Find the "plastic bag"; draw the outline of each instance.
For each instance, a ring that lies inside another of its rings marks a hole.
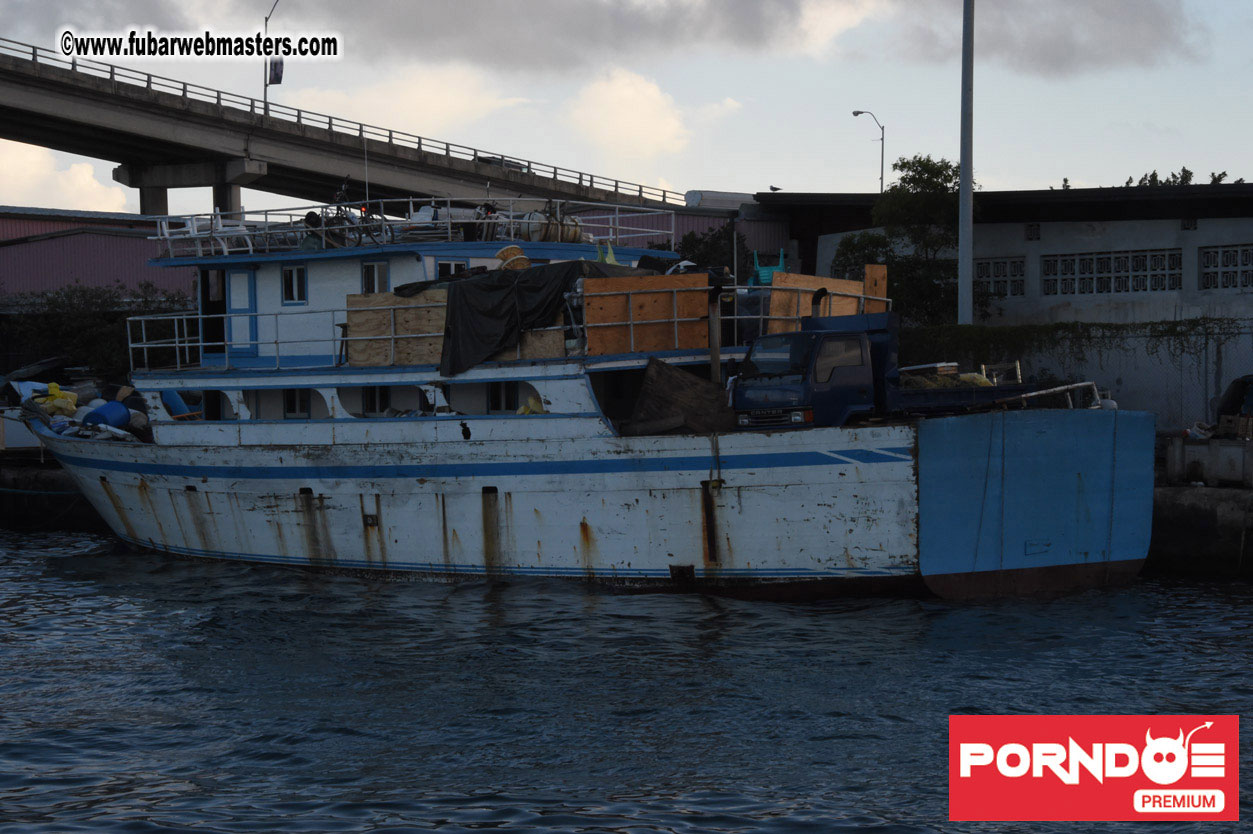
[[[61,390],[57,383],[48,383],[48,396],[34,398],[49,415],[73,417],[77,409],[77,394]]]

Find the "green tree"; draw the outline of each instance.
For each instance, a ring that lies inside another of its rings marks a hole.
[[[1123,186],[1149,187],[1164,186],[1187,185],[1192,184],[1194,173],[1184,165],[1178,172],[1171,172],[1165,177],[1160,177],[1156,169],[1143,175],[1133,183],[1133,178],[1129,177]]]
[[[12,337],[20,342],[33,360],[53,356],[65,356],[68,364],[83,366],[109,381],[120,382],[127,380],[130,368],[126,321],[127,317],[184,311],[192,306],[186,293],[162,290],[150,282],[143,282],[133,289],[118,283],[112,286],[95,287],[76,284],[41,293],[20,293],[6,298],[6,308],[13,314],[10,324]],[[169,322],[150,324],[147,334],[149,340],[175,335]]]
[[[885,234],[873,231],[865,231],[849,234],[842,238],[836,250],[830,269],[831,276],[851,280],[862,280],[864,266],[868,264],[888,264],[893,254],[892,242]]]
[[[935,160],[928,156],[916,155],[911,158],[899,158],[891,168],[901,176],[877,200],[872,211],[872,221],[883,228],[897,250],[907,247],[913,256],[933,261],[957,246],[959,166],[944,159]]]
[[[1128,177],[1123,187],[1144,187],[1190,185],[1194,183],[1194,172],[1183,165],[1178,172],[1172,172],[1164,177],[1160,176],[1156,170],[1143,174],[1139,179]],[[1226,171],[1210,173],[1209,185],[1218,185],[1226,182],[1228,175]],[[1233,180],[1231,184],[1241,184],[1245,182],[1244,178]]]
[[[960,180],[959,166],[946,160],[917,155],[897,160],[892,167],[900,176],[876,202],[872,210],[872,221],[884,229],[883,233],[865,232],[845,236],[838,246],[831,265],[831,275],[860,279],[864,263],[878,263],[887,265],[888,293],[905,322],[912,325],[927,325],[955,322],[957,309],[957,264],[954,256],[958,240],[958,192]],[[980,292],[976,297],[976,309],[985,311],[988,299]]]
[[[690,232],[682,237],[675,248],[681,257],[705,268],[727,267],[733,271],[738,267],[741,283],[745,283],[748,272],[752,267],[752,251],[748,248],[745,236],[741,232],[735,235],[735,251],[738,264],[733,263],[733,253],[731,239],[732,224],[728,222],[722,226],[708,230],[702,233]]]

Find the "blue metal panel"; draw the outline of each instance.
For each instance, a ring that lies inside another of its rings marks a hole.
[[[1112,410],[1031,410],[968,415],[923,421],[919,428],[919,537],[921,574],[932,575],[1048,567],[1143,559],[1147,553],[1152,509],[1154,418],[1150,413]]]

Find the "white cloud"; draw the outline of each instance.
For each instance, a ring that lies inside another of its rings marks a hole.
[[[4,177],[0,179],[0,204],[98,211],[121,212],[127,210],[128,189],[117,185],[105,184],[97,179],[92,164],[85,162],[76,162],[65,165],[61,164],[53,152],[41,147],[0,140],[0,170],[4,171]]]
[[[585,85],[566,106],[566,118],[576,131],[611,158],[638,160],[679,152],[688,144],[691,133],[676,102],[654,82],[640,75],[621,68],[614,68]]]
[[[733,98],[727,97],[720,101],[703,105],[697,108],[694,114],[694,118],[704,123],[714,122],[729,116],[742,109],[742,103]]]
[[[814,57],[820,56],[838,36],[856,27],[873,15],[885,9],[885,4],[880,0],[803,0],[799,12],[799,20],[795,28],[795,45],[802,53]]]
[[[285,98],[284,103],[304,109],[365,122],[383,127],[404,130],[423,136],[438,137],[444,132],[459,129],[505,109],[529,103],[528,98],[504,96],[484,70],[460,64],[416,65],[390,71],[384,81],[355,88],[350,91],[318,88],[299,89]]]

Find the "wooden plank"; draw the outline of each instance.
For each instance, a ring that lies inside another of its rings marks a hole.
[[[393,293],[353,294],[347,296],[347,337],[378,336],[383,338],[349,341],[347,353],[350,366],[370,366],[438,364],[442,351],[447,295],[447,290],[429,290],[411,298],[397,296]],[[392,339],[394,319],[396,337],[411,337],[429,333],[438,335]],[[396,311],[378,308],[399,307]]]
[[[490,358],[490,361],[505,362],[523,360],[558,358],[565,357],[565,334],[563,329],[545,330],[522,331],[519,346],[507,348]],[[549,326],[558,327],[563,324],[563,315],[558,315]]]
[[[668,350],[708,350],[707,296],[704,291],[708,284],[708,276],[702,275],[668,275],[607,278],[588,278],[584,280],[584,303],[589,355],[601,355]],[[675,322],[676,318],[692,320]]]
[[[347,296],[347,332],[350,337],[381,337],[348,342],[349,366],[428,365],[440,363],[446,314],[447,291],[432,289],[410,298],[396,296],[391,293],[357,294]],[[563,330],[523,331],[520,342],[521,357],[517,348],[506,348],[489,361],[509,361],[565,357],[565,338]],[[559,314],[549,326],[559,327],[564,319]],[[394,314],[396,339],[392,340],[392,323]],[[400,307],[394,311],[379,308]]]
[[[813,293],[819,289],[825,289],[829,292],[851,293],[860,296],[864,291],[864,284],[860,282],[806,275],[786,273],[775,273],[771,289],[769,314],[771,318],[767,326],[767,333],[793,332],[799,329],[799,318],[811,315]],[[858,314],[860,299],[828,294],[820,304],[819,314],[823,316],[836,316]]]
[[[865,264],[864,293],[868,296],[887,297],[887,265],[873,264]],[[866,301],[866,313],[877,313],[888,312],[887,302],[879,301]]]

